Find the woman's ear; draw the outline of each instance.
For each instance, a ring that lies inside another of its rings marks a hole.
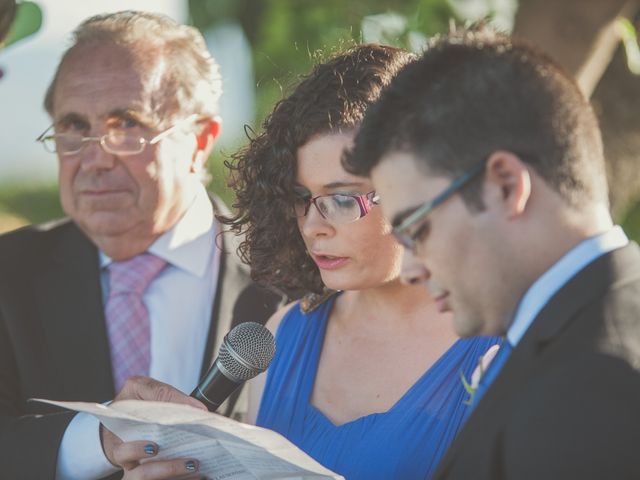
[[[529,169],[526,163],[515,154],[508,151],[496,151],[489,156],[486,163],[485,179],[489,194],[486,200],[496,203],[510,219],[523,214],[529,201],[531,193],[531,178]]]

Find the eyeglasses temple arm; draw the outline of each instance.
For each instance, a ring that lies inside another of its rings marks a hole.
[[[440,194],[431,201],[424,204],[402,221],[395,229],[398,231],[402,231],[415,222],[421,217],[444,201],[453,193],[484,170],[485,164],[484,160],[478,163],[468,171],[455,180]]]

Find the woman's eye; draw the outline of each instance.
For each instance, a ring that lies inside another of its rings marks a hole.
[[[354,199],[352,197],[343,195],[334,195],[333,197],[332,195],[333,203],[339,208],[348,208],[352,206],[353,206]]]

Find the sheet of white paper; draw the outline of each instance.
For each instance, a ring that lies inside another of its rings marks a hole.
[[[200,464],[200,472],[213,480],[237,480],[253,479],[257,480],[290,479],[308,480],[323,479],[344,479],[338,475],[325,468],[281,435],[270,430],[237,422],[225,417],[189,406],[169,403],[128,400],[113,403],[108,406],[93,403],[52,401],[40,399],[33,399],[72,410],[85,412],[95,416],[109,429],[125,441],[146,440],[155,442],[161,447],[156,459],[171,458],[196,458]]]

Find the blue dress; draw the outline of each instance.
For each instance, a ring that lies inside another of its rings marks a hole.
[[[457,340],[387,412],[370,414],[339,426],[335,425],[310,403],[316,373],[328,317],[335,299],[335,295],[309,314],[302,313],[298,304],[294,305],[281,322],[276,333],[276,354],[269,368],[256,424],[281,433],[300,448],[323,465],[350,480],[363,479],[405,480],[429,478],[471,409],[464,403],[469,396],[461,383],[460,372],[469,379],[481,356],[493,345],[502,341],[496,337],[477,337]]]

